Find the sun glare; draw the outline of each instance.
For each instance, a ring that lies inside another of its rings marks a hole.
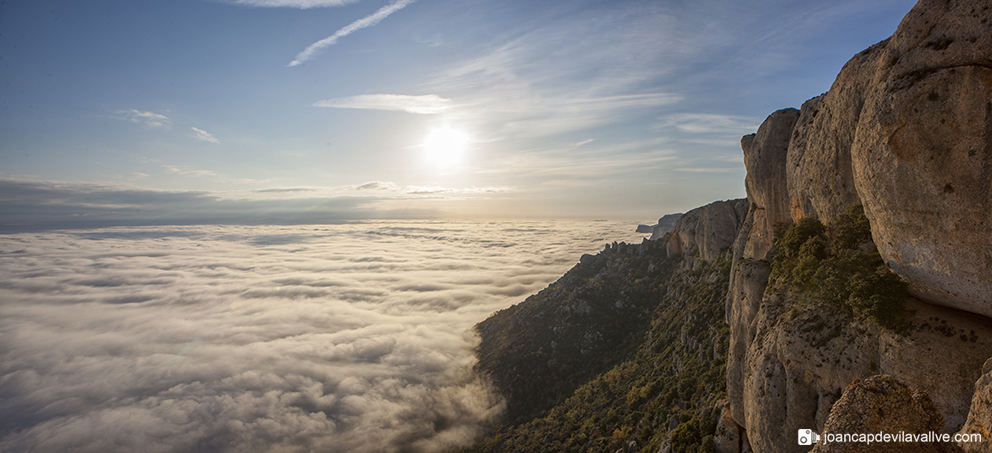
[[[461,158],[465,151],[469,143],[469,138],[467,134],[449,127],[433,129],[429,134],[424,141],[425,156],[428,161],[435,165],[445,167],[456,164]]]

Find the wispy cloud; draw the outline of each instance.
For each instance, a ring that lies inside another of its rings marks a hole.
[[[190,128],[196,133],[195,138],[199,140],[217,144],[221,143],[211,134],[201,129],[194,127]]]
[[[658,127],[673,127],[683,132],[694,133],[726,133],[738,135],[755,131],[760,124],[760,120],[750,117],[720,114],[680,113],[664,117]]]
[[[313,106],[336,108],[367,109],[399,111],[418,114],[437,114],[443,112],[451,107],[451,100],[433,94],[425,95],[372,94],[323,100],[316,102]]]
[[[416,185],[399,185],[393,182],[372,181],[360,185],[347,187],[345,189],[351,189],[357,191],[369,191],[381,193],[391,193],[409,195],[427,195],[450,194],[483,194],[506,193],[514,191],[511,187],[503,186],[479,187],[457,188],[447,187],[435,185],[426,186]]]
[[[252,192],[261,193],[284,193],[307,192],[311,192],[316,191],[316,189],[308,188],[272,188],[268,189],[255,190]]]
[[[215,172],[207,170],[192,170],[185,167],[174,166],[170,165],[163,165],[163,168],[170,173],[174,173],[187,176],[216,176]]]
[[[135,109],[131,109],[127,110],[119,110],[114,112],[115,114],[114,118],[145,125],[151,127],[167,127],[171,125],[172,121],[167,116],[149,111],[142,111]]]
[[[254,7],[285,7],[307,9],[321,7],[338,7],[354,3],[360,0],[229,0],[228,3]]]
[[[353,33],[358,30],[376,25],[388,16],[412,3],[415,0],[397,0],[384,6],[371,15],[361,18],[338,30],[332,35],[309,46],[303,51],[299,53],[293,61],[288,64],[290,67],[299,65],[309,60],[319,51],[325,48],[336,44],[339,39]]]

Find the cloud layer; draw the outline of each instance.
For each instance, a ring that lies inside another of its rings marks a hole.
[[[400,185],[390,182],[374,181],[362,184],[333,187],[280,187],[237,192],[174,191],[154,190],[126,184],[111,185],[60,181],[37,181],[0,178],[0,232],[66,228],[87,228],[113,226],[217,224],[298,224],[331,223],[357,219],[406,218],[423,219],[441,217],[442,213],[429,205],[417,202],[442,199],[449,201],[484,200],[511,192],[512,188],[504,186],[472,187],[457,188],[434,185]],[[185,166],[162,165],[165,172],[188,177],[218,177],[214,171],[192,169]],[[143,174],[134,174],[131,178],[139,178]]]
[[[0,235],[0,331],[0,451],[304,451],[359,452],[433,451],[472,441],[482,423],[499,413],[500,401],[471,374],[473,337],[465,331],[493,311],[517,302],[554,280],[583,253],[596,251],[607,238],[632,237],[630,225],[604,222],[439,223],[417,222],[301,227],[218,227],[128,228]]]

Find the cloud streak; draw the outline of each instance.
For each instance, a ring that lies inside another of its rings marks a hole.
[[[382,94],[373,94],[331,99],[315,102],[314,106],[320,107],[401,111],[418,114],[437,114],[443,112],[451,107],[451,100],[433,94],[416,96],[412,95]]]
[[[172,123],[171,119],[164,115],[148,111],[142,111],[135,109],[131,109],[127,110],[121,110],[115,111],[116,116],[114,118],[145,125],[151,127],[169,127]]]
[[[198,140],[216,144],[220,143],[218,139],[216,139],[213,135],[208,132],[201,129],[194,127],[190,127],[195,133],[195,138]]]
[[[289,67],[297,66],[311,59],[316,53],[325,48],[336,44],[339,39],[349,35],[361,29],[373,26],[377,24],[388,16],[412,3],[415,0],[396,0],[391,3],[384,6],[371,15],[365,17],[355,21],[340,29],[330,36],[314,43],[309,46],[297,55],[295,59],[288,64]]]
[[[188,176],[216,176],[215,172],[208,170],[191,170],[187,168],[183,167],[168,165],[163,165],[163,168],[168,172]]]
[[[358,2],[358,0],[231,0],[227,3],[253,7],[285,7],[305,9],[324,7],[339,7]]]

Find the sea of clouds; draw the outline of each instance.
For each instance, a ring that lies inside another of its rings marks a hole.
[[[595,253],[608,241],[641,239],[626,222],[502,222],[381,222],[338,225],[138,227],[0,234],[0,451],[81,452],[237,451],[426,452],[469,444],[503,408],[500,399],[472,373],[473,324],[545,287],[573,265],[583,253]]]

